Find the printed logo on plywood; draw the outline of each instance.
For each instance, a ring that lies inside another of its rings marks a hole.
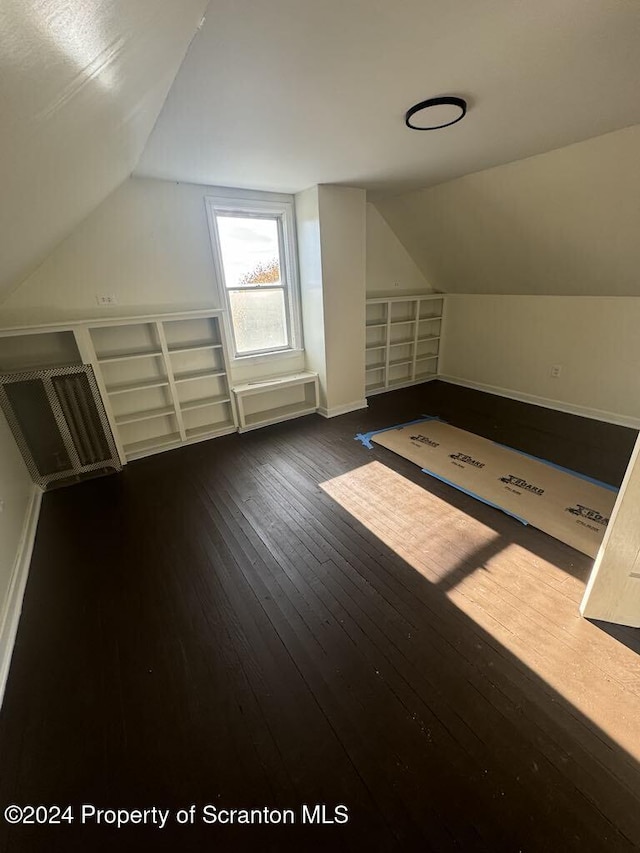
[[[604,526],[608,525],[609,518],[605,517],[596,510],[590,508],[579,504],[577,504],[573,507],[567,507],[565,511],[588,521]]]
[[[440,442],[436,442],[429,438],[425,436],[421,435],[413,435],[415,436],[410,436],[410,440],[419,442],[428,446],[436,448],[440,446]]]
[[[459,453],[449,454],[450,458],[455,461],[456,460],[480,469],[485,467],[485,463],[478,461],[467,455],[463,453],[457,452]]]
[[[545,490],[530,483],[523,479],[511,474],[499,478],[499,480],[509,486],[513,486],[539,496],[543,495]],[[513,488],[511,491],[515,491]]]

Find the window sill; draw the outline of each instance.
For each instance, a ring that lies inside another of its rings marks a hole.
[[[300,348],[293,348],[255,355],[239,356],[232,357],[231,362],[233,366],[241,366],[268,363],[278,360],[282,360],[298,358],[304,354],[304,349]]]

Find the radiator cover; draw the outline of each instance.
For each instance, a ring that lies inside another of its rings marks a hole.
[[[122,470],[122,466],[91,365],[71,365],[71,366],[4,374],[0,375],[0,404],[34,482],[45,489],[89,476]]]

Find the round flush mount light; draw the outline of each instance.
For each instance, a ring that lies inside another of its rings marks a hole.
[[[443,128],[459,122],[465,115],[467,110],[467,104],[464,99],[453,96],[442,96],[423,101],[411,107],[404,116],[407,127],[417,130],[430,130]]]

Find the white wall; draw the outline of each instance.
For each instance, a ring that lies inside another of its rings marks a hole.
[[[32,312],[37,319],[57,319],[70,316],[95,316],[98,312],[96,294],[114,294],[120,306],[166,306],[219,307],[204,201],[209,188],[154,180],[129,179],[90,214],[0,308],[1,316]]]
[[[640,298],[465,295],[450,295],[447,300],[446,319],[441,372],[445,376],[482,386],[489,390],[510,393],[535,402],[544,402],[573,411],[640,428]],[[549,375],[552,364],[562,364],[561,376],[555,380]]]
[[[637,442],[616,504],[582,602],[581,611],[584,617],[614,622],[633,627],[640,627],[640,437]]]
[[[0,411],[0,500],[5,503],[0,514],[0,603],[4,602],[11,575],[27,507],[33,491],[33,484],[4,417]]]
[[[369,296],[383,295],[398,290],[404,292],[423,292],[432,290],[425,277],[376,207],[370,201],[366,206],[366,291]]]
[[[320,219],[318,187],[316,186],[296,194],[295,200],[302,316],[304,332],[305,366],[319,375],[320,395],[320,406],[327,408],[327,378],[324,321],[323,283],[322,272],[322,254],[320,234]]]
[[[424,190],[407,193],[376,204],[434,289],[462,293],[559,294],[572,295],[640,295],[640,203],[640,126],[635,126],[530,158],[489,169]]]
[[[329,417],[366,406],[364,380],[364,357],[366,270],[366,195],[363,189],[323,185],[310,188],[296,195],[296,209],[303,318],[307,368],[318,372],[320,383],[320,413]]]
[[[96,294],[115,295],[119,311],[135,313],[221,307],[213,264],[204,198],[214,192],[219,195],[230,191],[217,188],[147,179],[131,178],[120,187],[93,212],[0,307],[0,325],[62,321],[109,315],[109,310],[100,309],[96,302]],[[238,382],[253,378],[302,369],[304,361],[301,352],[288,357],[245,359],[235,362],[232,367],[233,379]],[[256,196],[250,192],[233,191],[233,195]],[[270,194],[275,200],[283,196]]]
[[[332,415],[366,406],[364,362],[365,356],[366,236],[366,192],[355,188],[322,185],[318,187],[322,265],[322,278],[325,346],[327,370],[327,401],[325,414]]]
[[[21,601],[22,585],[26,578],[27,565],[17,563],[28,514],[35,493],[35,489],[4,417],[0,411],[0,501],[4,502],[0,516],[0,705],[2,697]]]

